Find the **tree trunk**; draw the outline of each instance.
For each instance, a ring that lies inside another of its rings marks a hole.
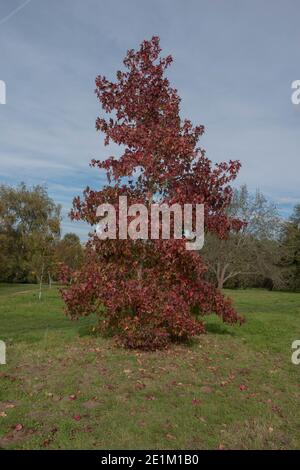
[[[139,281],[142,280],[143,274],[143,269],[142,265],[139,265],[137,269],[137,278]]]
[[[39,288],[39,300],[41,300],[42,296],[42,284],[43,280],[44,268],[44,263],[43,263],[40,277]]]
[[[219,290],[223,289],[225,276],[226,270],[226,266],[222,267],[218,266],[217,275],[217,285]]]
[[[223,289],[224,281],[224,280],[221,275],[218,279],[218,289],[221,289],[219,290]]]
[[[49,287],[50,290],[52,287],[52,280],[50,272],[48,272]]]

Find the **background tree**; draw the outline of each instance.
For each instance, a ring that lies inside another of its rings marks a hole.
[[[213,234],[208,234],[206,238],[203,253],[204,258],[207,262],[211,276],[217,284],[219,289],[223,288],[225,283],[234,279],[241,285],[251,285],[259,279],[261,283],[266,282],[271,286],[282,287],[283,281],[279,266],[280,260],[279,239],[282,223],[275,205],[271,203],[258,191],[253,195],[249,193],[246,184],[239,189],[235,190],[232,201],[227,210],[229,216],[238,218],[246,222],[239,232],[231,231],[227,239],[220,239]]]
[[[98,192],[86,187],[83,199],[75,198],[73,205],[72,218],[84,220],[92,225],[97,223],[96,209],[101,203],[108,202],[118,208],[118,196],[127,195],[128,204],[143,203],[148,209],[153,199],[169,204],[177,203],[204,204],[206,230],[224,238],[232,227],[239,228],[241,222],[228,216],[225,211],[231,200],[232,191],[229,184],[236,176],[241,164],[237,161],[213,165],[205,155],[205,151],[197,146],[200,137],[204,131],[203,126],[193,126],[189,120],[182,120],[180,116],[180,99],[176,90],[170,87],[165,71],[172,61],[172,57],[160,58],[159,38],[154,37],[149,41],[144,41],[138,51],[129,50],[124,60],[125,71],[118,71],[114,83],[99,75],[96,80],[96,94],[105,112],[109,114],[108,119],[98,118],[95,127],[105,134],[105,143],[114,142],[125,150],[119,159],[111,157],[104,161],[92,160],[92,165],[106,170],[110,185]],[[231,323],[242,321],[230,304],[214,286],[204,280],[205,266],[197,252],[186,251],[185,240],[101,240],[92,234],[85,252],[85,262],[80,271],[75,274],[72,286],[62,292],[66,305],[67,314],[73,319],[95,312],[99,315],[99,330],[117,335],[122,344],[128,347],[138,347],[151,349],[164,346],[171,340],[185,339],[205,331],[204,325],[198,316],[215,312],[225,321]]]
[[[16,188],[3,185],[0,186],[0,254],[1,264],[0,275],[2,281],[24,282],[43,279],[45,274],[50,268],[50,259],[53,254],[53,249],[60,235],[61,208],[49,197],[45,188],[41,186],[34,186],[31,190],[23,183]]]
[[[79,238],[76,234],[72,233],[66,233],[63,238],[63,239],[58,242],[56,248],[56,257],[57,263],[65,265],[69,270],[71,272],[76,272],[82,266],[84,253],[84,249],[81,243]]]
[[[300,291],[300,203],[294,207],[293,213],[289,220],[284,225],[282,233],[281,242],[282,264],[288,289],[295,291]]]

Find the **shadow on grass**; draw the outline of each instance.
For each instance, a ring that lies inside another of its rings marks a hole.
[[[205,326],[207,332],[210,333],[224,335],[235,336],[235,332],[228,327],[222,324],[212,323],[206,323]]]

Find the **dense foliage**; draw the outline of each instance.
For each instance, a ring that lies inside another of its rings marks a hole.
[[[38,185],[31,189],[22,183],[15,188],[3,185],[0,186],[0,280],[14,282],[33,282],[38,281],[46,274],[52,272],[54,258],[55,244],[59,239],[60,235],[61,208],[49,197],[45,188]]]
[[[105,112],[109,114],[109,119],[97,118],[96,129],[105,133],[105,144],[113,142],[125,149],[120,159],[111,157],[103,161],[93,160],[91,164],[107,171],[109,185],[96,192],[87,187],[82,198],[75,198],[71,218],[85,221],[92,225],[97,223],[96,209],[100,204],[109,202],[117,208],[119,195],[127,195],[128,204],[139,203],[149,206],[153,200],[169,204],[178,203],[205,204],[205,230],[224,238],[232,227],[239,228],[240,222],[227,216],[225,210],[231,200],[232,190],[229,184],[236,176],[241,164],[237,161],[213,165],[205,155],[205,151],[196,145],[204,130],[203,126],[193,126],[189,120],[181,120],[179,113],[180,99],[175,89],[171,88],[165,72],[173,57],[160,58],[159,38],[154,37],[149,41],[144,41],[138,51],[130,50],[124,60],[126,70],[117,72],[116,82],[111,82],[102,75],[96,78],[96,94]],[[101,240],[92,234],[85,253],[86,258],[82,268],[73,277],[73,284],[62,292],[68,315],[73,319],[95,312],[99,315],[99,328],[102,332],[115,334],[124,346],[151,349],[165,346],[171,340],[186,339],[206,331],[200,316],[215,312],[227,323],[242,322],[228,300],[212,285],[202,279],[206,268],[198,252],[185,250],[185,240]]]
[[[45,187],[37,185],[31,188],[22,183],[15,187],[0,185],[0,282],[43,283],[58,279],[59,267],[61,263],[73,270],[79,269],[82,259],[83,248],[77,234],[66,234],[61,240],[60,236],[61,230],[61,207],[50,198]]]

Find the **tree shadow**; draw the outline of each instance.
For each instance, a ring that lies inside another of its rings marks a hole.
[[[224,335],[235,336],[235,332],[228,327],[222,324],[212,323],[206,323],[205,326],[207,332],[210,333]]]

